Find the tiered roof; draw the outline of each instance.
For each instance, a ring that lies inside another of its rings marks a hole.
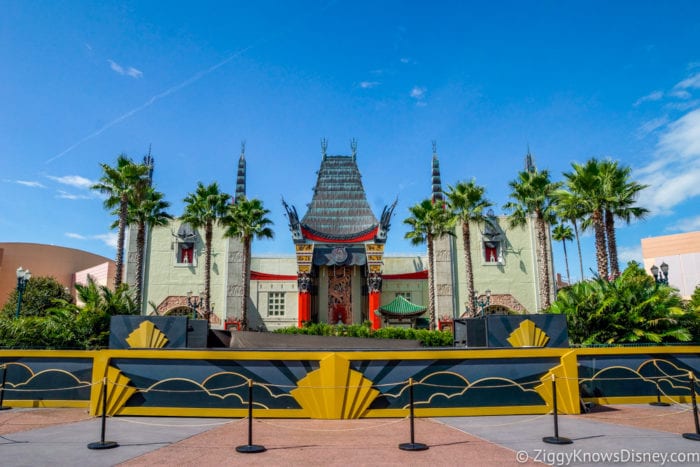
[[[369,241],[374,239],[378,230],[379,222],[370,208],[361,179],[361,175],[356,163],[355,156],[328,156],[324,155],[314,190],[313,197],[308,210],[301,221],[301,230],[304,237],[310,240],[321,241],[350,242]]]

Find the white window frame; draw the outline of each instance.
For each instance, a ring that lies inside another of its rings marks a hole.
[[[284,317],[286,310],[286,292],[278,292],[268,292],[267,301],[267,317]]]

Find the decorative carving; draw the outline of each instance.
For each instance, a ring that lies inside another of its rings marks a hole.
[[[300,293],[311,293],[312,280],[310,274],[302,272],[298,274],[298,288]]]
[[[380,292],[382,288],[382,278],[381,274],[375,273],[371,273],[367,279],[368,286],[370,292]]]
[[[437,261],[446,262],[446,261],[450,261],[450,254],[448,250],[444,249],[440,249],[435,252],[435,257]]]
[[[328,315],[328,323],[335,323],[350,324],[352,308],[351,299],[351,285],[352,267],[335,267],[329,270],[329,286],[328,291],[329,295],[328,306],[329,304]]]
[[[293,206],[289,207],[283,198],[282,203],[286,211],[289,222],[289,228],[292,234],[293,241],[297,242],[299,241],[303,241],[303,236],[301,230],[301,225],[299,221],[299,217],[296,208]],[[325,158],[325,151],[324,156]]]
[[[436,287],[438,296],[439,295],[452,295],[452,286],[448,284],[438,284]]]

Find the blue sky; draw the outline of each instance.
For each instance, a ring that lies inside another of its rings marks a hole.
[[[387,249],[394,253],[420,252],[403,240],[407,207],[430,195],[431,140],[437,141],[444,186],[475,177],[500,214],[509,194],[507,184],[522,169],[528,145],[539,169],[549,169],[557,180],[573,161],[610,157],[633,167],[635,179],[651,185],[639,202],[653,212],[646,221],[618,229],[621,260],[641,259],[640,239],[700,229],[700,3],[692,1],[419,2],[415,1],[104,2],[3,0],[0,4],[0,241],[38,242],[77,248],[113,257],[115,233],[108,228],[113,221],[89,186],[101,176],[99,163],[113,164],[120,152],[140,160],[151,144],[156,163],[155,183],[172,204],[172,214],[182,214],[182,200],[199,182],[217,181],[225,191],[233,192],[241,140],[247,143],[248,196],[262,198],[275,225],[276,240],[255,242],[254,253],[291,254],[293,247],[280,199],[305,212],[320,162],[320,138],[327,138],[329,154],[350,154],[350,139],[358,140],[358,160],[369,202],[376,214],[398,197]],[[585,271],[595,267],[591,234],[583,237]],[[564,272],[561,245],[554,245],[558,272]],[[578,270],[573,245],[568,246],[572,276]]]

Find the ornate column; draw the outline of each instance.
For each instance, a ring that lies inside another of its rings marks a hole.
[[[381,297],[382,277],[380,273],[371,273],[367,280],[368,280],[369,297],[369,305],[368,309],[369,319],[371,323],[371,327],[374,331],[381,327],[381,321],[380,316],[376,315],[375,312],[379,307],[381,303]]]
[[[311,320],[311,285],[312,283],[310,275],[302,272],[298,274],[298,327],[301,328],[304,322]]]

